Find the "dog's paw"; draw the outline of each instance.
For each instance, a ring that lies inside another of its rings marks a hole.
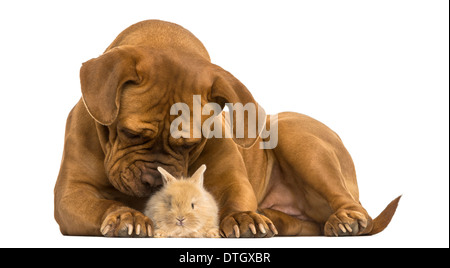
[[[270,219],[266,217],[255,212],[248,211],[246,212],[238,212],[227,216],[221,221],[220,226],[220,232],[222,237],[230,238],[249,237],[272,237],[278,233],[274,225]]]
[[[329,217],[324,227],[324,234],[327,236],[343,236],[358,235],[367,234],[372,228],[372,219],[365,213],[359,212],[354,210],[344,209],[340,209]]]
[[[108,213],[103,222],[101,226],[100,231],[104,236],[111,237],[151,237],[152,235],[153,224],[151,220],[140,212],[132,209],[124,207],[120,207]]]

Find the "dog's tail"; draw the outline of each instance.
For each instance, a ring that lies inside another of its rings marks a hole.
[[[373,221],[373,228],[369,234],[369,235],[373,235],[378,233],[382,231],[387,227],[391,220],[397,208],[399,201],[402,196],[400,195],[395,199],[389,203],[389,204]]]

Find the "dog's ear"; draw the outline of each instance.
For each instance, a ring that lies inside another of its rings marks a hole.
[[[119,111],[120,97],[123,87],[128,83],[139,83],[140,79],[136,71],[137,53],[131,46],[123,46],[109,50],[97,58],[92,59],[84,63],[80,70],[80,78],[83,101],[90,115],[98,122],[103,125],[109,125],[113,123],[117,117]]]
[[[257,141],[259,136],[265,127],[266,121],[266,114],[264,110],[255,100],[247,88],[236,78],[228,72],[217,66],[215,73],[216,76],[213,83],[209,97],[209,101],[218,103],[223,109],[226,104],[229,107],[231,124],[231,134],[233,139],[236,144],[242,147],[247,148],[251,147]]]

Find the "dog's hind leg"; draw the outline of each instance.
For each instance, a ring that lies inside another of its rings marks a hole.
[[[280,211],[268,208],[257,210],[272,221],[278,231],[278,236],[316,236],[323,235],[321,231],[322,229],[319,224],[312,221],[302,220],[295,217],[289,215]]]
[[[308,217],[319,223],[324,227],[323,234],[329,236],[361,235],[367,234],[372,230],[373,224],[371,218],[359,202],[359,196],[354,165],[351,157],[338,136],[330,129],[321,123],[306,116],[294,113],[283,113],[278,115],[278,125],[279,133],[278,146],[272,150],[279,161],[284,179],[295,191],[303,213]]]

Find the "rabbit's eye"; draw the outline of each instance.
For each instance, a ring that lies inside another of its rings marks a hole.
[[[193,210],[194,208],[194,203],[191,203],[191,206]]]
[[[166,201],[167,207],[170,208],[172,207],[172,197],[170,196],[168,197],[167,197],[165,201]]]

